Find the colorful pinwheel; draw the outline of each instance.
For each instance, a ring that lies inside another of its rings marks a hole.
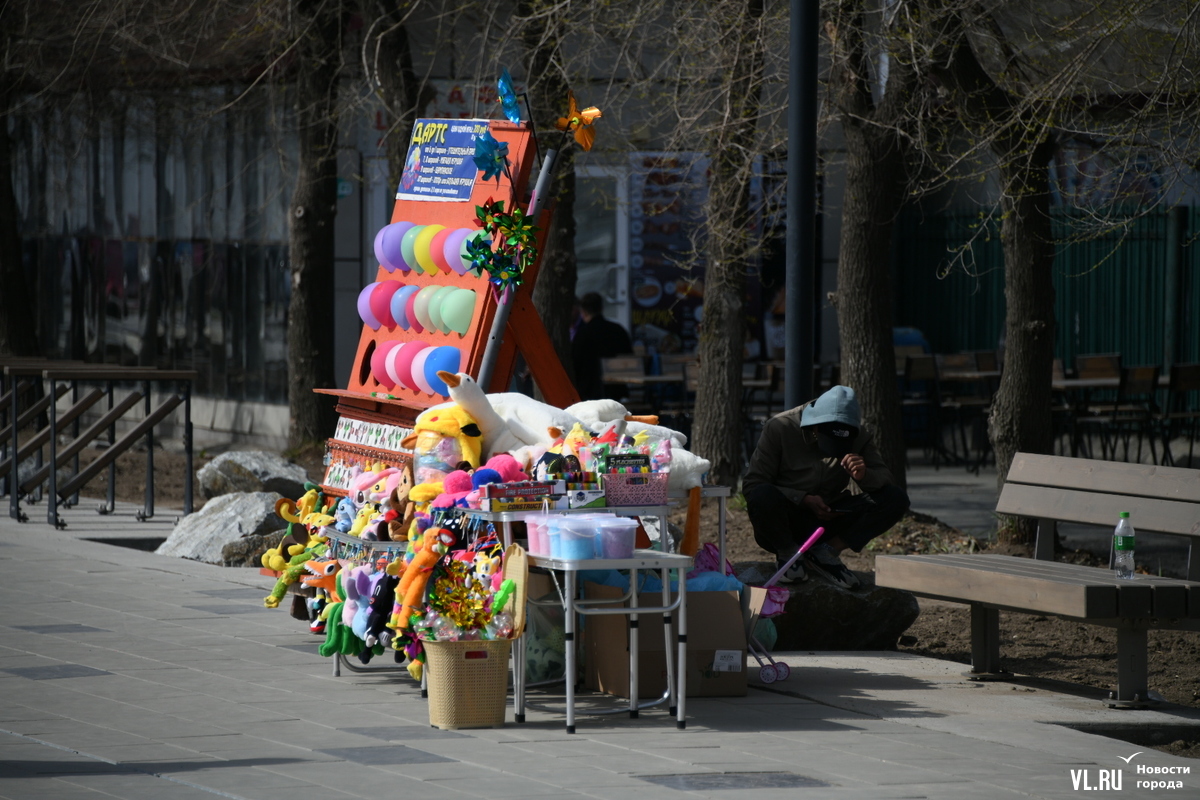
[[[559,118],[556,123],[557,129],[564,132],[572,131],[576,141],[586,152],[591,150],[595,138],[595,131],[592,126],[594,122],[602,116],[601,110],[593,106],[579,111],[573,92],[568,92],[569,107],[566,117]]]
[[[508,144],[498,141],[488,130],[475,137],[475,153],[473,159],[476,167],[483,172],[483,179],[488,180],[495,176],[499,185],[500,175],[506,170],[508,151]]]
[[[487,274],[500,302],[507,302],[512,292],[521,285],[524,272],[537,258],[536,237],[537,229],[530,219],[519,207],[506,214],[504,210],[504,202],[488,198],[483,205],[476,206],[476,222],[483,230],[483,235],[478,235],[467,241],[466,252],[474,268]]]
[[[498,80],[498,100],[502,105],[505,116],[513,123],[520,123],[521,119],[519,105],[512,78],[506,67]]]

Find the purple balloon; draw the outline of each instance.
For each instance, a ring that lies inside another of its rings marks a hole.
[[[410,285],[402,287],[392,296],[390,310],[395,321],[399,324],[402,329],[408,330],[411,324],[408,319],[407,312],[407,305],[408,297],[418,291],[419,287]]]
[[[363,322],[374,330],[378,331],[382,324],[380,320],[374,315],[370,307],[370,299],[372,294],[379,284],[377,282],[373,282],[364,287],[357,299],[357,307],[359,315]]]
[[[449,346],[441,346],[433,349],[424,362],[424,376],[426,381],[435,393],[445,396],[449,396],[449,387],[437,374],[438,370],[457,374],[461,365],[461,353],[457,347]]]
[[[404,272],[408,272],[411,268],[404,260],[401,249],[401,243],[405,233],[414,228],[414,223],[405,221],[388,224],[382,229],[376,239],[376,255],[382,265],[390,272],[400,269]]]
[[[461,250],[463,242],[476,231],[469,228],[461,228],[452,232],[444,241],[443,253],[451,268],[459,275],[465,275],[469,267],[464,264],[461,255]]]

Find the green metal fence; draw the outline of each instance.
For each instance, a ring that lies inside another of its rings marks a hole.
[[[1054,210],[1054,230],[1058,245],[1054,266],[1055,310],[1057,325],[1055,354],[1069,367],[1079,353],[1120,352],[1126,365],[1200,361],[1200,240],[1200,208],[1167,209],[1132,220],[1124,230],[1108,231],[1094,238],[1080,237],[1089,217],[1076,210]],[[899,228],[896,252],[896,325],[920,328],[936,353],[996,348],[1003,333],[1005,312],[1003,259],[998,222],[984,222],[978,214],[949,213],[934,215],[907,212]]]

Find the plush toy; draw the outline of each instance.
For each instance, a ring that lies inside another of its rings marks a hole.
[[[307,587],[324,589],[335,602],[341,602],[342,597],[338,589],[337,576],[341,569],[341,565],[339,561],[332,559],[314,559],[304,563],[304,568],[309,574],[301,576],[300,580],[303,585]]]
[[[349,532],[354,523],[357,514],[357,510],[351,498],[347,496],[340,499],[336,506],[334,515],[335,519],[334,526],[337,531],[344,533]]]
[[[369,503],[378,503],[387,497],[386,487],[389,477],[401,471],[395,468],[386,468],[381,464],[377,464],[374,470],[363,472],[350,483],[348,494],[358,509]]]
[[[481,487],[489,484],[504,482],[499,472],[493,469],[484,467],[476,470],[471,476],[471,491],[465,497],[465,505],[470,508],[481,508]]]
[[[495,409],[483,390],[471,376],[465,373],[454,374],[442,371],[436,374],[448,387],[452,402],[462,408],[476,420],[481,432],[481,452],[485,455],[512,451],[536,442],[539,437],[537,432],[528,428],[521,420],[504,418]]]
[[[266,550],[261,558],[261,562],[264,567],[279,572],[286,570],[290,564],[291,559],[305,550],[308,545],[309,537],[307,529],[297,522],[289,522],[286,534],[277,546]]]
[[[368,605],[369,610],[363,640],[369,648],[379,644],[387,648],[394,634],[386,626],[392,612],[396,589],[400,581],[399,577],[384,570],[381,574],[372,591]]]
[[[462,462],[466,462],[473,469],[480,465],[482,434],[476,422],[465,410],[454,403],[427,409],[418,416],[414,424],[413,433],[402,441],[402,446],[413,451],[414,479],[419,483],[442,481],[446,474],[457,469]]]
[[[364,530],[371,521],[378,513],[378,505],[369,503],[360,507],[355,517],[354,523],[347,532],[351,535],[361,537]]]
[[[500,475],[500,482],[508,483],[529,480],[529,476],[524,472],[521,464],[511,455],[507,453],[500,453],[492,457],[485,463],[483,468],[494,470]]]
[[[411,617],[420,610],[426,589],[433,567],[455,542],[456,538],[450,530],[443,528],[434,531],[427,531],[423,537],[421,550],[407,566],[396,591],[396,597],[401,608],[392,617],[392,627],[400,633],[405,633],[411,628]]]
[[[431,508],[450,508],[461,505],[465,505],[464,499],[473,488],[473,479],[472,474],[463,470],[457,470],[446,475],[443,484],[443,492],[429,504]]]

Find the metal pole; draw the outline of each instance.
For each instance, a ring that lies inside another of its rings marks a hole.
[[[792,408],[813,397],[812,376],[816,304],[813,295],[814,261],[816,257],[815,225],[816,203],[816,139],[818,0],[791,0],[788,127],[789,131],[786,252],[786,296],[785,407]]]
[[[477,378],[477,382],[485,392],[492,391],[491,383],[507,323],[511,312],[512,302],[511,296],[502,295],[492,324]],[[531,198],[527,215],[535,224],[543,209],[549,194],[549,187],[558,151],[550,148],[546,154]]]

